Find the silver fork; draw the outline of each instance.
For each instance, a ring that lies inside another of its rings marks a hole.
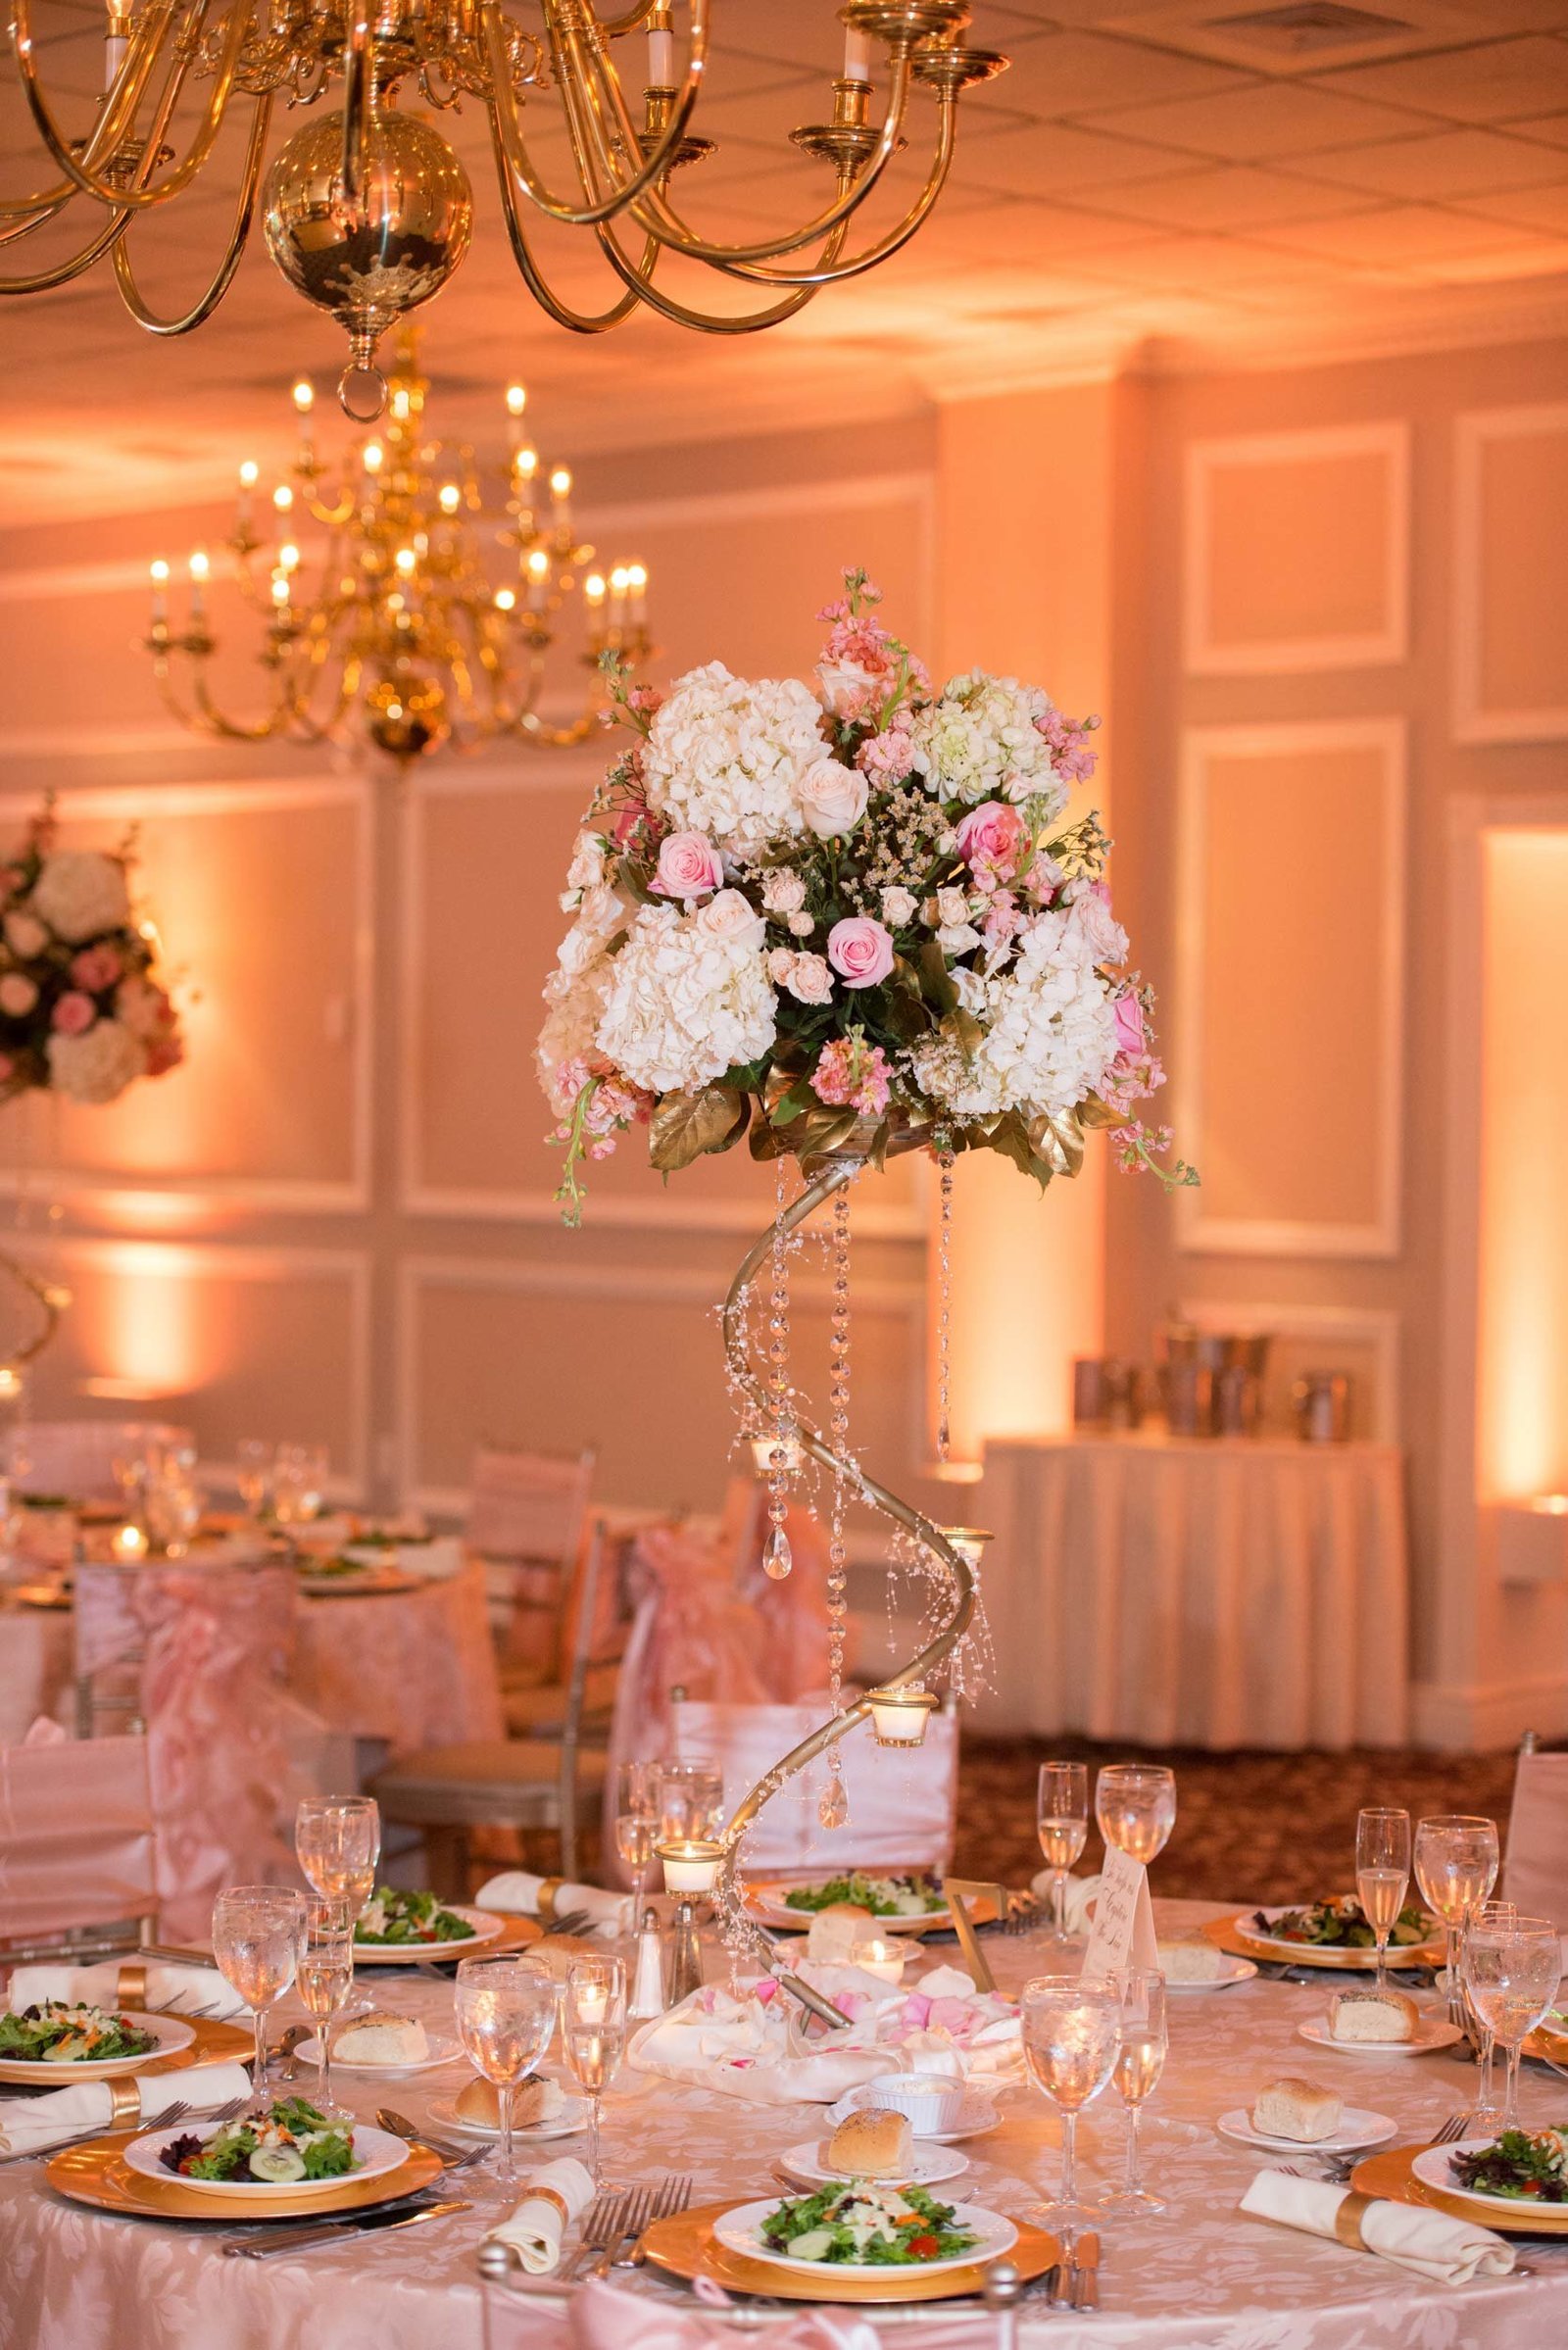
[[[612,2264],[625,2262],[638,2241],[651,2214],[655,2191],[651,2184],[631,2190],[613,2234],[600,2251],[586,2275],[604,2277]]]
[[[1039,1903],[1031,1896],[1020,1896],[1014,1904],[1009,1904],[1007,1912],[1001,1925],[1001,1933],[1007,1937],[1023,1936],[1032,1931],[1042,1915]]]
[[[1451,2114],[1442,2125],[1429,2142],[1433,2147],[1459,2141],[1468,2134],[1474,2116],[1469,2110]]]
[[[620,2219],[628,2198],[627,2189],[602,2190],[584,2217],[578,2247],[568,2258],[561,2274],[563,2282],[574,2280],[587,2261],[614,2241],[620,2230]]]
[[[90,2128],[78,2130],[46,2146],[19,2150],[0,2154],[0,2164],[49,2159],[55,2154],[74,2146],[113,2133],[114,2124],[100,2122]],[[175,2102],[159,2118],[157,2127],[162,2128],[186,2118],[191,2110],[187,2102]]]
[[[665,2178],[656,2194],[653,2208],[649,2214],[643,2231],[626,2260],[618,2261],[613,2265],[638,2267],[647,2259],[644,2244],[647,2227],[657,2220],[677,2215],[689,2207],[694,2183],[690,2175],[670,2175]]]

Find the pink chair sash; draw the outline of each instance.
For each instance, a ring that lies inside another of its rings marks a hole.
[[[721,2314],[735,2306],[717,2286],[699,2282],[696,2295],[716,2314],[710,2316],[679,2303],[657,2302],[594,2279],[573,2295],[570,2337],[574,2350],[733,2350],[735,2325]],[[939,2313],[911,2325],[903,2313],[886,2336],[852,2308],[828,2306],[820,2308],[802,2307],[767,2323],[762,2336],[770,2350],[883,2350],[888,2341],[907,2346],[907,2350],[990,2350],[999,2338],[995,2327],[977,2326],[970,2312],[948,2318]],[[487,2350],[531,2350],[519,2329],[512,2333],[491,2329]]]
[[[865,1727],[858,1727],[839,1748],[851,1821],[842,1829],[823,1830],[816,1809],[828,1773],[821,1757],[771,1799],[746,1839],[743,1858],[751,1872],[837,1872],[857,1867],[876,1873],[924,1867],[944,1872],[951,1859],[956,1828],[957,1723],[954,1716],[934,1716],[922,1745],[906,1752],[878,1746]],[[826,1702],[795,1706],[691,1702],[672,1709],[673,1749],[681,1755],[710,1756],[722,1763],[726,1803],[731,1807],[825,1718]]]
[[[0,1747],[0,1931],[13,1940],[121,1923],[152,1914],[159,1906],[159,1877],[147,1740],[139,1736]]]
[[[1518,1757],[1500,1892],[1525,1915],[1549,1919],[1562,1931],[1568,1931],[1568,1753],[1523,1753]]]

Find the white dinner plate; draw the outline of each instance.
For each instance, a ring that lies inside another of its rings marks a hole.
[[[57,2063],[10,2058],[0,2060],[0,2082],[63,2088],[81,2081],[93,2081],[128,2075],[190,2045],[196,2036],[193,2027],[175,2017],[125,2009],[115,2009],[125,2021],[156,2037],[156,2048],[141,2054],[100,2061],[66,2061]]]
[[[158,2159],[164,2146],[194,2133],[205,2141],[224,2127],[193,2116],[177,2126],[154,2130],[131,2141],[122,2154],[127,2168],[145,2178],[165,2182],[173,2180],[200,2192],[242,2202],[264,2202],[279,2193],[308,2196],[339,2189],[351,2179],[358,2181],[389,2176],[407,2162],[411,2148],[406,2141],[378,2129],[355,2125],[352,2139],[357,2167],[350,2173],[322,2179],[270,2182],[252,2179],[227,2181],[180,2179]]]
[[[354,1949],[356,1967],[368,1964],[397,1964],[408,1965],[430,1959],[453,1960],[466,1956],[505,1934],[509,1921],[502,1917],[456,1903],[442,1903],[452,1914],[469,1922],[473,1929],[472,1936],[459,1940],[423,1941],[395,1944],[367,1943],[356,1938]]]
[[[971,2167],[967,2156],[947,2150],[930,2139],[917,2143],[908,2170],[896,2183],[930,2187],[957,2178]],[[803,2182],[816,2184],[849,2179],[853,2174],[829,2161],[830,2138],[806,2141],[787,2150],[780,2159],[782,2166]]]
[[[1256,1977],[1258,1970],[1254,1962],[1237,1957],[1228,1957],[1225,1962],[1229,1971],[1210,1980],[1177,1981],[1167,1976],[1164,1983],[1168,1994],[1207,1993],[1228,1988]]]
[[[790,1880],[759,1880],[749,1886],[749,1904],[764,1924],[808,1933],[814,1913],[788,1905],[783,1895],[790,1889],[808,1889],[798,1880],[793,1885]],[[875,1934],[915,1933],[952,1927],[952,1911],[945,1906],[908,1916],[877,1916],[868,1932]]]
[[[587,2128],[588,2107],[586,2098],[568,2096],[561,2112],[545,2121],[514,2130],[514,2144],[535,2143],[575,2134]],[[500,2142],[500,2127],[477,2122],[459,2113],[454,2099],[431,2100],[428,2110],[432,2122],[459,2134],[485,2142]]]
[[[1238,2108],[1221,2116],[1216,2126],[1221,2136],[1268,2153],[1288,2152],[1299,2156],[1350,2154],[1368,2150],[1395,2136],[1398,2126],[1393,2118],[1367,2109],[1346,2108],[1336,2129],[1329,2137],[1308,2142],[1261,2132],[1253,2128],[1248,2108]]]
[[[968,2250],[948,2258],[917,2264],[922,2275],[993,2262],[1005,2254],[1017,2240],[1017,2228],[1009,2219],[975,2206],[957,2205],[951,2226],[967,2229],[978,2239]],[[722,2246],[748,2259],[800,2271],[807,2265],[763,2243],[760,2234],[761,2223],[780,2207],[778,2197],[735,2207],[714,2224],[713,2234]],[[915,2265],[891,2271],[886,2264],[860,2263],[810,2264],[817,2274],[829,2277],[887,2278],[890,2275],[907,2275]]]
[[[1298,2035],[1312,2044],[1342,2054],[1360,2056],[1408,2057],[1431,2053],[1452,2046],[1464,2037],[1462,2029],[1446,2018],[1424,2016],[1419,2020],[1414,2037],[1406,2041],[1343,2041],[1331,2036],[1327,2019],[1317,2019],[1298,2025]]]
[[[332,2053],[333,2070],[378,2076],[397,2077],[428,2071],[450,2064],[462,2055],[462,2044],[455,2036],[428,2034],[429,2052],[424,2059],[401,2063],[370,2063]],[[305,2064],[317,2064],[319,2060],[319,2044],[314,2037],[298,2044],[294,2053]]]
[[[985,2133],[996,2127],[999,2118],[995,2102],[972,2087],[967,2092],[957,2123],[947,2130],[932,2132],[915,2131],[916,2140],[922,2143],[948,2145]],[[852,2113],[872,2104],[865,2086],[848,2092],[829,2109],[829,2119],[837,2126]]]
[[[1452,2157],[1481,2151],[1496,2143],[1496,2131],[1439,2146],[1428,2146],[1412,2157],[1411,2169],[1415,2178],[1424,2184],[1480,2207],[1519,2215],[1529,2211],[1532,2198],[1498,2195],[1459,2184],[1450,2168]],[[1560,2216],[1567,2207],[1560,2204],[1541,2207]]]
[[[1352,1971],[1373,1970],[1377,1963],[1375,1948],[1317,1944],[1290,1939],[1270,1933],[1254,1921],[1261,1917],[1268,1925],[1310,1904],[1295,1903],[1260,1906],[1240,1912],[1229,1922],[1240,1934],[1293,1962]],[[1425,1942],[1413,1945],[1390,1944],[1388,1963],[1393,1968],[1425,1966],[1445,1953],[1442,1931],[1439,1927]]]

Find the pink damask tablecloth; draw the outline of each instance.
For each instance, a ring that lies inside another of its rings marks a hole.
[[[1102,2312],[1083,2318],[1026,2305],[1018,2331],[1022,2350],[1505,2350],[1568,2342],[1568,2241],[1528,2246],[1529,2276],[1449,2290],[1424,2284],[1385,2262],[1237,2214],[1256,2158],[1215,2136],[1212,2121],[1274,2073],[1302,2070],[1396,2117],[1413,2139],[1473,2099],[1475,2073],[1448,2058],[1337,2058],[1302,2046],[1295,2026],[1323,2007],[1322,1991],[1260,1980],[1222,1992],[1174,1996],[1171,2058],[1145,2126],[1150,2174],[1170,2207],[1153,2219],[1103,2225]],[[477,2211],[415,2230],[256,2264],[220,2258],[212,2235],[89,2213],[54,2199],[30,2164],[0,2166],[0,2350],[285,2350],[284,2344],[332,2344],[332,2350],[581,2350],[553,2291],[508,2297],[487,2334],[473,2255],[486,2222]],[[771,2166],[784,2147],[822,2132],[821,2107],[767,2108],[624,2075],[606,2102],[605,2164],[612,2179],[652,2179],[667,2167],[693,2174],[697,2201],[772,2193]],[[999,2130],[967,2145],[974,2166],[961,2186],[970,2199],[1024,2216],[1056,2173],[1056,2132],[1033,2090],[1005,2091]],[[981,2313],[876,2318],[873,2338],[890,2350],[967,2342],[993,2350],[996,2321]],[[1112,2099],[1088,2112],[1081,2134],[1091,2175],[1120,2166],[1123,2123]],[[438,1983],[398,1976],[396,2001],[437,2023],[450,2016],[450,1989]],[[993,1938],[988,1947],[1004,1985],[1038,1969],[1042,1953],[1026,1939]],[[399,2088],[398,2105],[418,2119],[432,2096],[452,2095],[457,2075],[436,2071]],[[1544,2074],[1527,2075],[1526,2122],[1561,2120],[1565,2100]],[[690,2298],[645,2276],[650,2324],[626,2334],[626,2350],[659,2339],[653,2313]],[[1165,1924],[1215,1914],[1210,1905],[1159,1904]],[[368,2114],[376,2101],[344,2073],[333,2085]],[[570,2139],[551,2144],[549,2155],[581,2149]],[[868,2312],[835,2312],[846,2327]]]

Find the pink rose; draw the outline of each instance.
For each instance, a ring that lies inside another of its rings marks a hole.
[[[1012,877],[1029,845],[1028,827],[1015,807],[988,801],[968,811],[956,828],[957,849],[981,884]]]
[[[55,1004],[52,1015],[52,1025],[55,1031],[66,1036],[79,1036],[92,1026],[96,1018],[96,1008],[90,997],[73,990],[62,995]]]
[[[705,836],[696,832],[680,832],[667,836],[661,847],[656,874],[650,886],[653,891],[671,898],[697,899],[719,889],[723,879],[722,863],[717,852]]]
[[[1130,991],[1114,999],[1113,1011],[1118,1051],[1130,1054],[1140,1054],[1147,1051],[1144,1010],[1138,995]]]
[[[75,987],[89,994],[99,993],[115,985],[122,975],[122,959],[119,950],[110,942],[102,942],[78,953],[70,963],[70,975]]]
[[[795,999],[807,1004],[820,1004],[831,1001],[832,977],[827,963],[821,956],[808,953],[789,953],[790,967],[781,982]]]
[[[842,919],[833,926],[826,943],[828,960],[849,988],[876,986],[888,976],[894,966],[895,951],[892,936],[882,924],[865,916]]]

